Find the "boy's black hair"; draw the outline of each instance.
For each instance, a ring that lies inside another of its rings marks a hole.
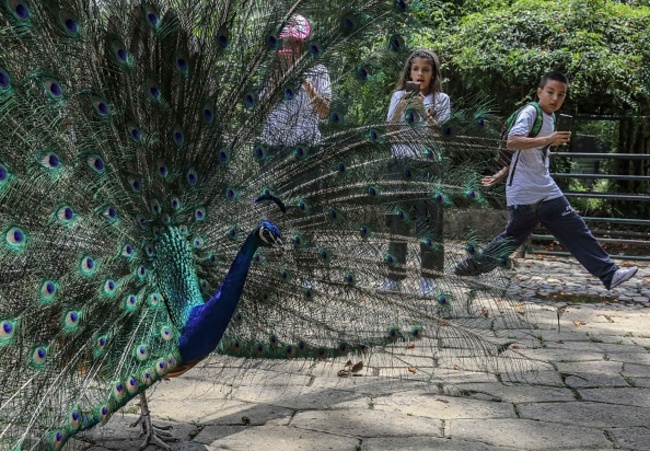
[[[557,71],[551,71],[543,75],[540,81],[539,88],[544,88],[546,84],[547,84],[549,80],[557,81],[566,84],[568,88],[569,82],[568,78],[562,73]]]

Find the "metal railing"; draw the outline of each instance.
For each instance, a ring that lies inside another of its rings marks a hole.
[[[650,220],[640,219],[605,217],[588,217],[582,217],[588,224],[594,235],[600,242],[633,245],[650,246]],[[593,153],[575,152],[551,152],[550,158],[567,157],[574,159],[589,159],[602,160],[607,159],[650,160],[650,154]],[[650,202],[650,194],[614,193],[564,191],[565,196],[569,198],[576,197],[641,202]],[[551,173],[555,179],[606,179],[650,182],[650,176],[599,174],[563,173]],[[533,233],[527,242],[521,246],[520,253],[523,257],[527,252],[538,254],[567,256],[571,254],[565,252],[544,250],[533,246],[532,241],[552,241],[556,239],[551,235]],[[591,225],[612,224],[631,226],[642,226],[641,231],[627,230],[602,230]],[[650,255],[644,256],[616,254],[614,258],[650,261]]]

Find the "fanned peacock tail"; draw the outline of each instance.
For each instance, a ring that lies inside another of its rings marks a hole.
[[[157,381],[204,358],[214,349],[198,350],[191,326],[208,299],[224,299],[217,352],[246,359],[323,359],[355,353],[391,353],[401,342],[419,340],[441,350],[487,362],[508,349],[506,344],[488,339],[495,330],[521,325],[522,317],[503,295],[507,276],[467,280],[441,273],[434,299],[418,299],[412,286],[399,296],[375,290],[395,259],[388,251],[389,234],[382,224],[387,213],[410,220],[403,202],[430,198],[450,209],[477,214],[487,201],[479,188],[479,171],[491,158],[483,149],[487,115],[482,109],[459,111],[435,135],[415,123],[402,126],[359,123],[346,116],[347,99],[336,99],[336,85],[372,83],[374,68],[403,63],[404,42],[389,31],[408,14],[407,2],[391,0],[272,1],[260,0],[150,1],[4,0],[0,10],[0,449],[60,449],[75,433],[107,421],[113,413]],[[316,62],[331,69],[335,94],[320,143],[300,143],[279,151],[267,147],[259,140],[266,117],[279,102],[291,97]],[[278,78],[280,30],[297,10],[313,21],[307,50],[292,70]],[[416,143],[438,156],[442,175],[421,175],[405,164],[398,181],[388,173],[392,141]],[[445,230],[445,237],[461,239],[459,246],[446,249],[447,266],[476,250],[477,231]],[[260,231],[265,219],[282,234],[285,252],[266,247]],[[346,49],[368,47],[381,29],[387,44],[367,54],[367,61],[351,61]],[[429,230],[417,236],[391,237],[412,246],[439,247]],[[408,266],[408,281],[417,277],[419,269]]]

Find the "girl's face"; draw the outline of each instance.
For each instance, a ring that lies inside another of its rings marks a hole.
[[[410,80],[415,81],[420,83],[420,92],[425,95],[430,94],[430,86],[433,76],[433,67],[431,61],[427,59],[416,58],[412,61],[410,73]]]

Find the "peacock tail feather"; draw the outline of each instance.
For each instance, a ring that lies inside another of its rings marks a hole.
[[[465,280],[445,271],[428,274],[438,282],[434,298],[420,300],[412,283],[399,295],[376,290],[396,258],[388,250],[389,240],[443,251],[427,226],[417,235],[392,236],[383,225],[387,213],[413,223],[406,203],[430,199],[460,215],[478,215],[491,199],[480,190],[480,173],[492,159],[486,150],[488,112],[482,107],[458,109],[436,134],[415,122],[402,125],[358,121],[348,114],[350,99],[336,97],[337,85],[358,86],[373,82],[373,69],[401,65],[409,49],[391,30],[409,15],[407,2],[392,0],[255,0],[151,1],[6,0],[0,4],[0,449],[59,449],[78,432],[103,423],[130,400],[159,381],[205,358],[238,357],[244,367],[255,359],[321,360],[356,353],[389,356],[404,343],[419,340],[438,350],[486,364],[511,352],[496,332],[526,324],[517,305],[507,300],[508,272],[500,271],[488,278]],[[293,97],[316,63],[330,68],[334,95],[328,117],[322,122],[322,140],[276,149],[259,140],[266,118],[280,102]],[[306,50],[289,72],[280,71],[280,30],[297,10],[311,19],[312,31]],[[421,174],[405,162],[398,178],[387,170],[394,141],[422,146],[424,158],[437,158],[438,173]],[[220,331],[200,330],[220,344],[200,353],[189,335],[197,314],[213,299],[220,300]],[[445,240],[459,239],[457,249],[447,245],[446,267],[479,249],[480,230],[445,230]],[[281,232],[284,252],[264,245],[257,236],[264,219]],[[350,58],[350,49],[367,49],[364,62]],[[411,282],[419,277],[418,267],[402,267]],[[386,43],[372,45],[380,32]]]

